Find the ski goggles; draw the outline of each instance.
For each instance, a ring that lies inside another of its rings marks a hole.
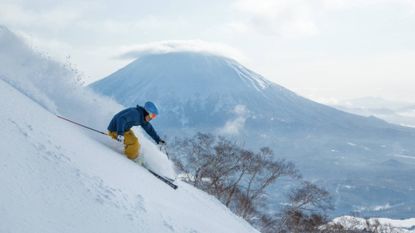
[[[153,113],[149,113],[150,120],[151,119],[155,119],[157,115]]]

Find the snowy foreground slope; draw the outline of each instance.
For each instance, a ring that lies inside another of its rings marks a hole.
[[[0,138],[0,189],[0,232],[171,232],[256,232],[248,223],[233,214],[214,198],[184,183],[179,182],[179,189],[175,190],[156,179],[144,169],[133,163],[120,154],[116,145],[108,138],[99,140],[83,130],[63,121],[5,82],[0,79]],[[147,147],[146,157],[154,150]]]

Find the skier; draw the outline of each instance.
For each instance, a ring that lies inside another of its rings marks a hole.
[[[127,157],[132,160],[136,160],[139,155],[140,148],[141,146],[137,138],[131,129],[134,126],[140,126],[154,139],[157,144],[165,144],[165,141],[160,138],[150,123],[150,121],[156,117],[158,113],[158,110],[155,104],[151,102],[146,102],[144,107],[137,105],[134,109],[134,107],[123,110],[115,115],[108,126],[109,136],[116,140],[124,143],[124,152]]]

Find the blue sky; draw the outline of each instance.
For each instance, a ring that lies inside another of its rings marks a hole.
[[[31,46],[64,62],[70,62],[82,72],[87,83],[102,78],[125,65],[134,58],[122,56],[127,53],[153,50],[182,49],[207,50],[233,57],[249,68],[261,74],[267,78],[304,96],[326,103],[334,103],[338,100],[368,96],[377,96],[389,99],[415,102],[415,37],[415,0],[256,0],[202,1],[196,0],[156,1],[119,1],[99,0],[87,1],[75,0],[71,1],[33,0],[0,0],[0,23],[24,37]]]

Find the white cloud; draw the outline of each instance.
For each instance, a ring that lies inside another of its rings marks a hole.
[[[234,22],[227,24],[236,32],[259,32],[266,35],[293,38],[315,36],[319,34],[319,26],[318,19],[320,16],[332,11],[349,9],[354,8],[367,8],[382,5],[386,6],[391,5],[398,5],[413,8],[415,14],[415,0],[311,0],[263,0],[259,1],[253,0],[237,0],[233,6],[233,10],[237,13]]]
[[[313,4],[309,3],[309,1],[301,0],[282,0],[278,1],[270,0],[263,0],[259,2],[255,0],[239,0],[234,5],[234,9],[238,12],[242,14],[240,20],[231,24],[234,25],[240,25],[241,21],[245,24],[249,26],[252,30],[259,31],[264,34],[271,35],[276,35],[286,37],[309,36],[318,34],[318,30],[314,20],[315,9],[313,9]]]
[[[61,29],[74,23],[81,19],[84,14],[83,8],[81,8],[74,6],[59,6],[51,8],[47,10],[39,11],[13,3],[0,3],[0,19],[9,26],[20,26],[31,25],[35,24],[46,29]]]
[[[203,52],[210,53],[233,58],[239,61],[242,60],[247,60],[243,53],[236,49],[224,44],[208,42],[200,40],[170,40],[168,41],[161,41],[149,43],[127,46],[121,48],[121,54],[120,58],[127,59],[136,58],[146,54],[160,54],[174,52]]]
[[[247,117],[248,119],[249,111],[246,106],[242,105],[237,105],[233,110],[233,114],[234,112],[236,116],[235,118],[230,120],[225,123],[224,127],[219,130],[219,133],[224,134],[230,135],[234,135],[239,134],[240,130],[244,128]]]
[[[367,7],[375,5],[394,4],[400,4],[406,6],[413,7],[415,10],[415,0],[363,0],[365,1],[359,0],[318,0],[321,2],[322,6],[326,8],[327,9],[342,9],[346,8],[363,7]]]

